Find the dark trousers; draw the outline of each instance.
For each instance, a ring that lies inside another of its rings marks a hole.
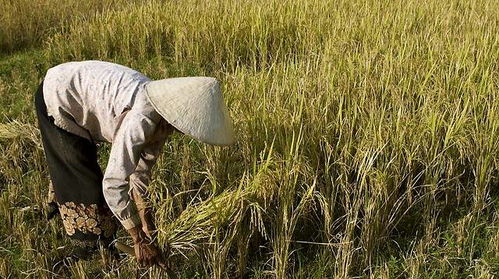
[[[107,242],[113,237],[117,226],[111,211],[107,208],[102,191],[102,183],[103,175],[97,160],[97,149],[95,144],[89,140],[66,131],[56,126],[52,117],[47,114],[47,109],[43,95],[43,82],[37,90],[35,97],[36,112],[51,181],[54,188],[56,201],[67,233],[72,239],[95,244],[95,240],[103,240]]]

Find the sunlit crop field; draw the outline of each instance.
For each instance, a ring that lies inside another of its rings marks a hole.
[[[104,265],[98,252],[92,260],[54,269],[55,262],[71,247],[59,219],[46,221],[44,209],[49,178],[35,120],[33,95],[47,68],[66,61],[95,59],[116,62],[136,69],[154,79],[197,75],[214,76],[222,82],[224,95],[237,131],[237,143],[229,148],[212,147],[178,134],[170,138],[154,171],[150,201],[156,211],[160,245],[171,247],[170,261],[178,278],[497,278],[499,270],[499,1],[376,0],[280,0],[146,1],[0,0],[0,159],[0,278],[156,278],[167,275],[157,268],[138,270],[133,258],[127,257],[110,265]],[[105,168],[109,145],[101,145],[100,160]],[[122,242],[130,241],[122,230],[119,235]]]

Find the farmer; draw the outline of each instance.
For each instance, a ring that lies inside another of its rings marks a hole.
[[[49,69],[36,94],[35,103],[39,126],[55,198],[53,205],[59,210],[66,232],[75,245],[73,257],[87,259],[99,245],[110,245],[117,228],[113,214],[133,239],[135,255],[140,265],[161,264],[161,253],[152,240],[155,228],[150,210],[145,202],[152,168],[167,138],[172,132],[177,131],[206,143],[217,145],[228,145],[234,142],[232,123],[222,97],[219,84],[216,79],[208,77],[191,77],[175,78],[152,81],[141,73],[121,65],[99,61],[83,61],[62,64]],[[96,142],[112,142],[107,166],[103,175],[97,160]]]

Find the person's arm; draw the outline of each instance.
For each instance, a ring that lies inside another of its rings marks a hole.
[[[159,250],[152,244],[155,238],[156,228],[154,221],[154,216],[152,207],[150,207],[146,200],[147,195],[147,191],[146,187],[150,180],[151,169],[141,169],[145,162],[142,156],[138,164],[136,171],[131,175],[130,180],[131,196],[135,203],[142,226],[133,228],[128,231],[132,238],[134,243],[134,249],[137,259],[142,258],[143,260],[138,262],[142,265],[147,265],[157,264],[162,265],[162,255],[159,254]],[[142,247],[141,250],[137,248]]]
[[[143,149],[137,166],[134,172],[130,177],[130,187],[131,195],[136,205],[142,224],[142,228],[149,237],[153,236],[156,229],[154,222],[154,212],[148,201],[148,188],[151,178],[152,169],[165,143],[167,136],[172,133],[173,129],[167,123],[163,121],[158,126],[154,134]]]
[[[110,209],[130,235],[134,241],[135,251],[138,263],[147,265],[160,262],[160,252],[151,242],[142,230],[141,221],[136,207],[129,193],[130,187],[128,181],[129,177],[135,170],[147,138],[149,138],[155,130],[156,124],[153,120],[141,114],[130,111],[121,124],[119,129],[114,137],[107,167],[104,175],[103,184],[103,194]]]
[[[132,197],[137,207],[139,217],[141,221],[142,225],[142,229],[146,234],[149,238],[154,239],[156,230],[154,219],[154,212],[152,208],[148,204],[145,198],[134,189],[132,189]]]
[[[154,212],[147,200],[149,195],[147,189],[151,179],[151,170],[157,159],[157,157],[161,150],[164,144],[164,139],[162,140],[151,144],[144,148],[135,171],[130,177],[130,185],[131,197],[135,202],[142,225],[142,229],[149,237],[153,237],[156,227],[154,223]]]

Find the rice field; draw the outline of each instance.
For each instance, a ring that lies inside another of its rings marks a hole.
[[[116,62],[136,69],[154,79],[194,75],[214,76],[219,79],[236,129],[237,144],[224,148],[208,146],[177,134],[166,145],[153,173],[150,202],[156,210],[160,245],[171,245],[171,261],[177,278],[498,278],[499,270],[499,1],[478,0],[447,1],[301,0],[214,0],[72,1],[36,0],[28,1],[0,0],[3,12],[0,22],[0,169],[0,278],[168,278],[167,274],[156,268],[137,270],[134,260],[128,256],[110,266],[102,265],[100,256],[56,271],[52,266],[69,245],[60,220],[46,221],[44,209],[49,176],[36,126],[33,102],[34,91],[49,67],[66,61],[95,59]],[[104,169],[110,146],[100,145],[100,159]],[[119,235],[122,242],[130,241],[122,230]]]

